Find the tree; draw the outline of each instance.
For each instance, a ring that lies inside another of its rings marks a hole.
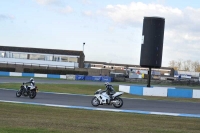
[[[176,70],[181,70],[182,66],[182,61],[180,60],[176,62],[176,63],[178,69]]]
[[[180,61],[175,61],[173,60],[169,62],[170,67],[174,68],[176,70],[181,70],[182,64],[183,63],[179,60]]]
[[[199,72],[197,71],[200,70],[199,68],[200,68],[199,62],[197,61],[196,61],[192,62],[191,66],[192,64],[192,68],[195,72]]]
[[[186,60],[188,61],[184,61],[183,64],[183,69],[186,71],[191,71],[191,60]]]
[[[176,62],[173,60],[169,62],[170,67],[171,67],[175,69],[176,69]]]

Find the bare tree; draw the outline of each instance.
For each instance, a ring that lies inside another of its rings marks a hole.
[[[194,62],[190,60],[180,61],[182,60],[177,61],[173,60],[169,62],[169,66],[175,69],[175,70],[179,70],[190,71],[200,72],[200,63],[198,61],[194,61]]]
[[[181,70],[182,68],[182,61],[180,60],[176,62],[176,63],[178,69],[176,70]]]
[[[183,69],[184,71],[188,71],[189,69],[187,65],[187,62],[185,61],[183,61]]]
[[[182,66],[182,61],[181,60],[177,61],[172,60],[172,61],[169,62],[170,67],[174,68],[176,70],[181,70]]]
[[[169,62],[169,66],[175,69],[176,65],[176,62],[173,60]]]
[[[192,69],[196,72],[198,72],[198,70],[200,66],[198,61],[196,61],[192,62],[191,66],[192,64]]]
[[[190,72],[192,69],[192,61],[190,60],[185,61],[187,62],[187,66],[188,66]]]

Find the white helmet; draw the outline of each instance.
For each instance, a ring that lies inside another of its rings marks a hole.
[[[104,85],[107,87],[109,84],[109,82],[105,82]]]
[[[30,77],[30,81],[33,81],[35,79],[31,78]]]

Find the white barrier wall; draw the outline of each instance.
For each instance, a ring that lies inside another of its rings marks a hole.
[[[75,75],[66,75],[66,79],[69,80],[75,80]]]
[[[46,79],[47,75],[48,74],[34,74],[34,77],[45,77]]]
[[[193,90],[193,98],[200,98],[200,90]]]
[[[167,94],[168,88],[160,87],[152,88],[144,87],[143,90],[143,95],[148,96],[158,96],[167,97]]]
[[[10,72],[10,76],[22,76],[22,73],[14,72]]]
[[[66,79],[66,75],[60,75],[61,80],[62,79]]]
[[[120,85],[119,86],[119,91],[126,92],[126,93],[130,93],[130,86]]]

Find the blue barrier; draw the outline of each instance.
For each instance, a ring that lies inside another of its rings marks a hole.
[[[2,71],[0,71],[0,76],[10,76],[10,72]]]
[[[60,78],[60,75],[52,74],[47,74],[47,78]]]
[[[141,95],[143,95],[143,86],[130,86],[130,94]]]
[[[34,77],[34,73],[22,73],[22,77]]]
[[[102,76],[102,82],[112,82],[113,78],[112,78],[108,76]]]
[[[85,76],[85,80],[92,80],[93,79],[92,76]]]
[[[175,97],[188,98],[192,98],[193,96],[193,90],[185,89],[168,89],[167,97]]]
[[[103,76],[92,76],[92,81],[101,81],[102,77]]]
[[[84,80],[82,76],[84,75],[76,75],[76,80],[83,80],[96,81],[108,82],[112,82],[112,79],[114,79],[108,76],[86,76],[85,75]]]
[[[75,79],[78,80],[85,80],[85,76],[83,75],[76,75]]]

